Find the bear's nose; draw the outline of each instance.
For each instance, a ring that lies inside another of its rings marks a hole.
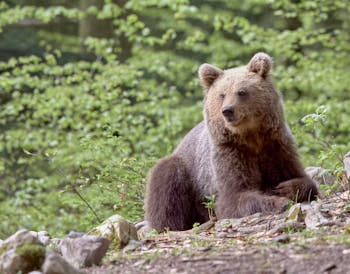
[[[234,114],[234,110],[232,106],[224,106],[222,109],[222,114],[227,118],[232,118],[232,117]]]

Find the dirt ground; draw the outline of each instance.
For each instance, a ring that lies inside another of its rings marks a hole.
[[[300,206],[297,214],[291,209],[283,213],[262,215],[261,213],[239,219],[222,220],[202,229],[180,232],[171,232],[160,234],[150,235],[140,242],[134,242],[122,250],[109,252],[102,265],[84,269],[86,273],[98,274],[107,273],[246,273],[350,273],[350,219],[349,202],[336,196],[310,205]]]
[[[270,247],[266,246],[249,246],[242,248],[226,247],[218,250],[210,247],[200,249],[196,252],[189,255],[157,256],[147,258],[143,257],[139,258],[119,260],[115,260],[103,266],[87,269],[85,273],[194,273],[350,273],[350,246],[345,244],[336,244],[322,243],[324,244],[302,245],[296,245],[292,244],[281,246]]]

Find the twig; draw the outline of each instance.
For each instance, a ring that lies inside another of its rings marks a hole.
[[[99,223],[101,223],[101,219],[100,219],[95,211],[88,202],[78,191],[74,185],[68,178],[67,176],[59,166],[55,166],[55,167],[58,172],[71,186],[74,193],[84,202],[94,215]],[[52,158],[48,156],[40,154],[41,153],[32,153],[24,149],[23,148],[24,153],[25,153],[32,156],[39,156],[52,163]]]

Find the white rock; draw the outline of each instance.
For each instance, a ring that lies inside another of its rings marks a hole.
[[[321,205],[314,201],[313,200],[310,207],[307,207],[303,208],[303,212],[305,215],[305,223],[307,228],[315,230],[319,229],[319,227],[326,225],[330,225],[331,221],[324,217],[321,212],[320,209],[321,209]]]
[[[27,273],[30,271],[40,269],[42,264],[44,260],[45,253],[45,249],[42,245],[36,244],[29,244],[29,246],[25,246],[21,247],[13,248],[3,254],[0,259],[0,273],[16,273],[20,272],[23,273]],[[25,245],[29,243],[23,244]]]
[[[133,240],[130,240],[128,244],[128,245],[123,248],[123,252],[125,253],[137,250],[139,248],[142,246],[142,242]]]
[[[37,236],[39,241],[40,241],[42,245],[46,246],[50,244],[51,237],[50,236],[48,232],[46,231],[39,231],[38,233],[37,231]]]
[[[32,271],[27,274],[42,274],[42,272],[38,271]]]
[[[2,249],[9,250],[20,246],[26,243],[31,244],[43,244],[39,241],[38,237],[37,232],[31,231],[24,229],[18,231],[2,242],[1,246],[0,247]]]
[[[28,266],[26,261],[19,255],[15,253],[15,249],[11,249],[2,256],[0,262],[0,273],[13,274],[15,274],[26,268]]]
[[[50,241],[50,247],[54,249],[56,251],[61,254],[61,245],[60,247],[62,240],[61,238],[52,238]]]
[[[344,157],[343,161],[343,165],[346,173],[346,176],[349,182],[350,182],[350,150],[349,153],[348,151]]]
[[[62,239],[60,246],[63,258],[74,265],[80,268],[83,267],[88,267],[94,265],[98,265],[108,249],[110,242],[107,238],[94,236],[82,236],[84,237]]]
[[[46,255],[45,260],[42,266],[42,270],[43,274],[81,274],[84,272],[81,272],[62,258],[59,254],[52,250],[47,248],[46,251]]]
[[[134,224],[137,230],[138,230],[145,226],[149,226],[149,222],[145,220],[143,221],[136,222],[135,224]]]
[[[69,232],[66,237],[71,238],[77,238],[82,237],[87,234],[83,232],[69,231]]]
[[[303,221],[303,217],[302,212],[301,205],[302,204],[298,203],[294,205],[289,209],[289,210],[287,214],[286,220],[296,221],[299,222]]]
[[[152,233],[156,231],[148,225],[147,225],[140,227],[137,231],[138,239],[142,240],[152,237]]]
[[[309,177],[315,181],[318,189],[320,198],[324,198],[325,196],[325,191],[322,189],[320,189],[320,185],[324,185],[331,186],[334,184],[335,180],[335,179],[332,175],[327,172],[321,167],[308,167],[304,169],[306,170],[305,171]]]
[[[226,230],[231,229],[234,231],[238,229],[242,222],[243,222],[244,218],[235,218],[231,219],[224,219],[218,220],[215,224],[215,230],[218,231],[228,231]]]
[[[104,221],[101,225],[96,227],[89,232],[89,234],[95,234],[106,238],[113,242],[118,242],[120,245],[122,247],[128,244],[129,240],[138,240],[137,231],[134,225],[123,217],[119,215],[114,215]]]

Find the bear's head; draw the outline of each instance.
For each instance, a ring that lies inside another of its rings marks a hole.
[[[284,125],[283,107],[280,96],[276,91],[269,77],[269,73],[272,63],[271,57],[264,53],[257,53],[252,58],[247,66],[239,67],[226,70],[222,70],[212,65],[206,64],[201,65],[199,69],[199,77],[204,90],[204,116],[211,135],[214,140],[219,143],[228,143],[238,139],[244,142],[249,142],[250,139],[263,138],[260,136],[273,135]]]

